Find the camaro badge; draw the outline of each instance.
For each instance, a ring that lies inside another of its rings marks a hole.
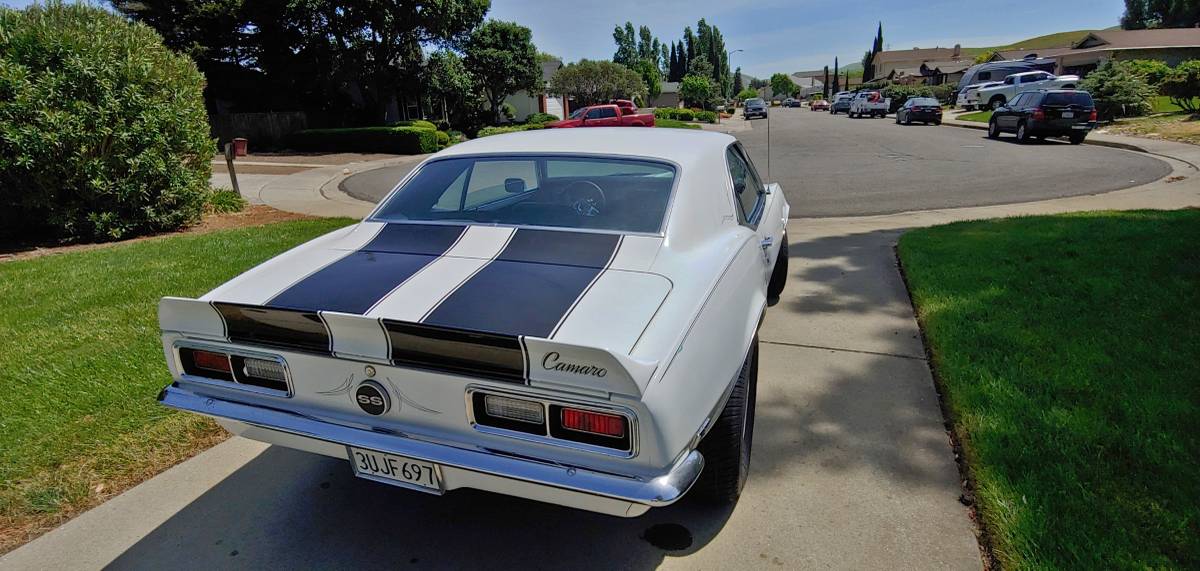
[[[560,360],[562,356],[557,352],[550,352],[545,355],[542,361],[542,365],[543,369],[548,370],[559,371],[588,376],[593,376],[602,378],[606,376],[607,372],[605,368],[599,367],[592,365],[572,363]]]

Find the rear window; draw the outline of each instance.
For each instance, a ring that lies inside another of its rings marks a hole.
[[[915,106],[938,106],[939,104],[938,100],[933,98],[914,98],[912,105]]]
[[[467,157],[438,160],[425,165],[381,206],[374,219],[380,221],[432,221],[555,227],[653,233],[661,229],[676,176],[676,169],[669,164],[647,160],[562,155],[558,156]]]
[[[1054,92],[1047,93],[1042,103],[1044,105],[1059,106],[1074,105],[1086,107],[1091,107],[1094,105],[1090,94],[1083,92]]]

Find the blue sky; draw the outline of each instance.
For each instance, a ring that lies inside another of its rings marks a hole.
[[[602,0],[589,5],[535,0],[492,0],[491,18],[516,21],[532,29],[538,48],[571,61],[582,58],[609,59],[613,53],[612,28],[629,20],[637,26],[646,25],[663,41],[680,39],[683,28],[702,17],[722,30],[728,50],[745,50],[732,56],[732,66],[758,77],[768,77],[771,73],[818,69],[833,62],[834,55],[854,63],[871,44],[877,21],[883,22],[885,44],[891,49],[961,45],[973,47],[1000,45],[1035,36],[1069,30],[1104,28],[1116,25],[1124,9],[1123,0],[773,0]],[[4,5],[25,6],[30,0],[0,0]]]

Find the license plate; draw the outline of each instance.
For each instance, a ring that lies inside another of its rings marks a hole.
[[[1088,129],[1088,125],[1084,124],[1077,124],[1072,126],[1073,129],[1079,129],[1081,130]]]
[[[1064,111],[1060,114],[1062,118],[1072,118],[1074,117],[1074,113],[1069,111]]]
[[[442,491],[438,468],[435,464],[385,453],[347,446],[352,467],[356,476],[384,483],[440,494]]]

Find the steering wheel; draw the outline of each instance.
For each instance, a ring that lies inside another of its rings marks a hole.
[[[564,189],[563,194],[566,203],[570,205],[575,212],[581,216],[588,217],[594,217],[602,213],[606,205],[606,197],[600,186],[589,180],[579,180],[571,183]]]

